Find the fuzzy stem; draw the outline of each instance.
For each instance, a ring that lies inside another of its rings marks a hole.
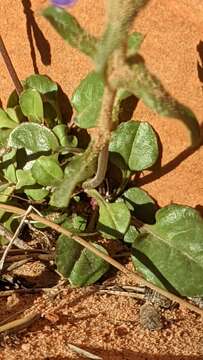
[[[93,148],[93,152],[98,154],[98,160],[97,171],[94,178],[88,180],[83,184],[83,188],[87,189],[90,188],[95,188],[99,186],[103,181],[105,177],[108,163],[108,156],[109,158],[108,150],[108,146],[110,139],[112,127],[112,117],[113,107],[116,95],[116,90],[110,88],[107,83],[105,87],[104,93],[101,112],[97,122],[97,130],[92,134]]]
[[[3,59],[8,71],[11,78],[15,87],[17,93],[19,96],[23,89],[22,85],[18,77],[14,67],[12,63],[11,59],[8,53],[2,38],[0,34],[0,51],[2,55]]]

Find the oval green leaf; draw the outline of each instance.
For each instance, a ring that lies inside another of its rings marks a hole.
[[[56,260],[57,270],[66,278],[68,278],[72,285],[79,287],[92,284],[98,280],[109,268],[109,265],[105,261],[88,250],[83,248],[81,245],[76,242],[71,238],[64,235],[60,235],[57,241],[56,250]],[[93,244],[97,249],[107,254],[106,250],[101,246],[97,244]]]
[[[73,94],[71,102],[73,106],[77,112],[76,121],[77,125],[82,128],[88,128],[95,127],[100,112],[102,99],[104,91],[104,84],[102,78],[100,74],[95,72],[90,72],[86,78],[82,80],[80,84]]]
[[[109,238],[122,238],[126,231],[129,225],[130,221],[130,212],[125,204],[121,202],[115,203],[110,203],[106,202],[104,198],[95,190],[88,190],[87,192],[89,196],[95,198],[98,203],[99,207],[99,217],[98,222],[97,229],[104,234]]]
[[[120,124],[120,125],[114,132],[110,144],[109,149],[110,153],[116,154],[122,158],[131,170],[136,171],[140,171],[148,168],[155,164],[158,158],[159,153],[158,148],[157,138],[155,133],[152,127],[146,122],[132,121],[128,121],[130,122]]]
[[[61,146],[66,147],[76,147],[78,143],[77,137],[72,135],[68,135],[68,129],[67,125],[63,124],[58,124],[60,125],[55,126],[52,130],[55,134],[59,140]]]
[[[31,170],[23,170],[19,169],[16,171],[16,175],[17,181],[16,188],[17,190],[23,188],[21,187],[27,186],[34,185],[36,182],[32,175],[32,174]]]
[[[34,163],[31,170],[33,178],[35,179],[37,183],[43,186],[54,186],[58,185],[63,178],[63,172],[60,166],[59,162],[58,162],[50,156],[40,156]]]
[[[49,192],[47,189],[43,188],[34,188],[32,189],[24,189],[24,193],[30,198],[35,201],[42,201],[46,198],[49,193]]]
[[[7,106],[8,108],[12,108],[18,105],[19,103],[19,97],[16,91],[17,90],[13,90],[9,97],[7,102]]]
[[[166,207],[158,211],[156,215],[156,225],[145,225],[142,234],[138,236],[133,245],[134,250],[132,259],[136,270],[142,273],[147,280],[163,288],[167,288],[169,291],[180,294],[182,296],[203,296],[203,240],[203,220],[197,211],[189,207],[175,204]]]
[[[89,249],[84,249],[81,253],[80,258],[76,261],[69,277],[69,280],[72,285],[76,287],[86,286],[90,285],[94,283],[102,277],[109,269],[109,264],[101,258],[92,253]],[[92,245],[100,251],[108,255],[107,251],[100,245],[96,243]]]
[[[15,168],[14,164],[9,164],[11,165],[8,165],[7,169],[4,170],[4,177],[11,183],[16,183],[17,179],[16,178],[16,166]]]
[[[135,226],[131,225],[130,225],[127,231],[124,236],[123,241],[124,239],[124,242],[132,244],[139,235],[139,233]]]
[[[8,114],[4,110],[0,108],[0,129],[4,128],[13,129],[17,126],[16,122],[12,120]]]
[[[10,134],[8,142],[9,146],[20,149],[20,148],[24,148],[28,154],[32,153],[36,153],[42,151],[56,150],[59,146],[58,140],[51,130],[50,130],[44,126],[34,123],[23,123],[15,128]]]
[[[51,92],[56,92],[58,91],[58,87],[56,83],[54,82],[47,76],[45,75],[36,74],[32,75],[27,78],[26,78],[24,86],[28,89],[29,88],[37,90],[40,94],[45,94]]]
[[[122,198],[127,206],[129,210],[131,210],[134,216],[142,221],[146,223],[154,223],[155,219],[155,214],[157,210],[157,207],[154,201],[147,193],[147,192],[139,188],[135,187],[129,189],[123,193]]]
[[[17,124],[21,123],[24,119],[24,118],[23,114],[19,105],[18,105],[13,108],[7,108],[6,111],[9,117]]]
[[[25,90],[20,94],[19,101],[20,106],[23,113],[30,121],[38,122],[41,123],[43,119],[44,115],[43,107],[43,103],[40,95],[39,92],[34,89],[27,89],[29,90]]]

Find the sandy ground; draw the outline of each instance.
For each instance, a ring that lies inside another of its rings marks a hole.
[[[16,299],[1,300],[0,314],[2,318],[22,307],[30,306],[40,308],[45,317],[33,325],[28,332],[10,337],[5,337],[1,340],[0,359],[45,359],[49,360],[82,359],[79,355],[74,355],[68,348],[68,343],[78,345],[106,359],[169,360],[203,360],[203,331],[202,320],[193,313],[177,309],[164,312],[165,328],[160,331],[151,332],[142,329],[139,323],[139,303],[132,299],[116,298],[106,295],[91,294],[88,289],[74,290],[67,289],[60,292],[54,300],[44,296],[21,296]],[[163,82],[166,88],[181,101],[191,107],[196,114],[201,124],[203,112],[203,34],[203,3],[199,0],[151,0],[150,4],[139,16],[136,23],[136,30],[143,32],[146,36],[141,50],[148,66]],[[79,55],[77,51],[64,44],[60,38],[40,15],[40,9],[47,4],[42,0],[2,0],[0,3],[1,33],[20,78],[24,78],[35,71],[48,75],[60,84],[69,97],[79,82],[93,66],[86,57]],[[202,148],[196,151],[189,149],[189,137],[187,131],[179,121],[159,117],[139,102],[133,118],[149,121],[159,134],[163,147],[162,167],[154,174],[144,173],[139,183],[158,201],[160,206],[173,202],[191,205],[203,212],[202,157],[203,153]],[[103,0],[80,0],[70,11],[80,19],[80,23],[96,36],[100,33],[104,19]],[[1,58],[0,61],[0,97],[4,105],[13,87]],[[124,284],[130,280],[119,274],[114,281]]]

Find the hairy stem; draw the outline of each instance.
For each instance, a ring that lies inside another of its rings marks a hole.
[[[12,63],[11,59],[8,53],[5,45],[1,36],[0,37],[0,51],[2,55],[3,59],[8,71],[11,78],[15,87],[17,93],[19,96],[23,89],[22,85],[18,77],[14,67]]]
[[[98,161],[97,170],[94,178],[88,180],[83,184],[83,188],[95,188],[99,186],[103,181],[105,177],[108,163],[108,147],[110,139],[112,127],[112,117],[113,107],[116,95],[116,90],[111,89],[107,84],[105,87],[103,100],[101,112],[97,124],[97,128],[92,135],[93,147],[93,152],[98,153]]]

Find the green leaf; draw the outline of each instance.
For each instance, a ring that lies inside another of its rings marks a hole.
[[[63,223],[62,226],[69,230],[70,231],[76,233],[84,232],[86,228],[87,223],[87,219],[86,219],[83,217],[76,214],[73,214],[67,218]]]
[[[17,150],[13,148],[14,149],[10,148],[7,148],[7,150],[8,151],[4,152],[3,157],[3,162],[11,163],[10,162],[11,159],[13,164],[16,160],[16,154]]]
[[[191,134],[191,140],[193,145],[196,145],[199,140],[200,136],[200,128],[197,120],[193,112],[187,107],[179,102],[175,99],[166,91],[161,83],[155,76],[150,74],[143,61],[139,59],[138,63],[133,65],[132,70],[132,77],[126,81],[126,89],[142,100],[145,104],[147,106],[159,114],[165,117],[169,117],[178,119],[182,121],[187,127]]]
[[[30,198],[35,201],[41,201],[45,199],[49,193],[49,191],[47,189],[43,188],[34,188],[32,189],[24,189],[24,193]]]
[[[15,188],[15,186],[10,186],[10,184],[5,184],[1,186],[0,187],[0,203],[6,203],[10,196],[14,192]]]
[[[51,130],[50,130],[44,126],[34,123],[22,123],[12,131],[9,137],[8,144],[9,146],[20,149],[20,148],[24,148],[28,154],[35,153],[42,151],[56,150],[59,146],[58,140]]]
[[[52,130],[55,134],[59,140],[61,146],[68,147],[77,147],[78,143],[77,137],[72,135],[68,135],[68,129],[67,125],[63,124],[58,124],[60,125],[55,126]]]
[[[118,124],[123,121],[120,119],[122,115],[123,111],[125,111],[122,107],[123,102],[124,104],[124,100],[126,100],[132,96],[132,94],[122,88],[117,90],[116,97],[114,103],[112,115],[112,119],[114,123]],[[130,120],[128,117],[127,121]],[[126,111],[125,114],[124,116],[126,116]],[[116,125],[115,126],[116,128]]]
[[[75,120],[78,126],[82,128],[88,128],[95,127],[100,112],[104,90],[104,83],[102,78],[100,74],[95,72],[90,72],[80,83],[78,87],[75,91],[72,97],[71,101],[74,108],[77,112],[77,115]]]
[[[23,187],[33,185],[36,183],[35,179],[33,178],[31,170],[23,170],[19,169],[16,171],[16,175],[17,181],[16,188],[17,190],[22,188]]]
[[[24,118],[23,114],[19,105],[18,105],[13,108],[7,108],[6,111],[11,120],[12,120],[16,123],[18,124],[24,120]]]
[[[99,206],[99,216],[97,228],[100,231],[105,234],[106,237],[111,238],[122,238],[126,231],[129,225],[130,221],[130,212],[125,204],[121,202],[115,203],[110,203],[106,202],[104,198],[95,190],[88,190],[87,192],[89,196],[95,198]]]
[[[120,124],[120,125],[114,132],[112,138],[110,142],[109,151],[114,154],[115,153],[129,166],[130,170],[136,171],[140,171],[148,168],[152,166],[157,161],[158,155],[158,147],[156,135],[152,127],[146,122],[132,121],[128,121],[130,122]]]
[[[18,105],[19,103],[19,97],[16,91],[17,90],[13,90],[8,99],[7,106],[7,108],[12,108]]]
[[[58,161],[57,161],[51,156],[40,156],[34,163],[31,170],[33,178],[35,179],[38,184],[45,186],[56,186],[62,181],[63,177],[63,172]]]
[[[133,33],[129,35],[128,40],[128,44],[127,55],[128,57],[133,56],[138,52],[144,39],[144,35],[138,32],[133,32]]]
[[[91,128],[96,127],[96,123],[100,113],[102,103],[100,99],[99,101],[91,104],[82,111],[84,112],[79,113],[75,118],[75,122],[78,127],[83,128]]]
[[[6,221],[3,222],[3,227],[11,232],[11,235],[13,232],[14,234],[17,229],[19,225],[19,222],[15,214],[11,214],[13,215],[7,213],[7,217]],[[3,245],[8,244],[9,242],[8,238],[4,237],[5,236],[0,235],[0,244]]]
[[[162,288],[166,288],[170,291],[179,293],[182,296],[203,296],[203,283],[202,279],[203,269],[203,220],[197,211],[189,207],[175,204],[166,207],[158,211],[156,215],[156,224],[144,226],[143,232],[135,241],[133,245],[134,251],[132,259],[135,267],[137,271],[141,272],[146,279]]]
[[[89,285],[95,282],[109,269],[109,265],[102,259],[98,257],[92,253],[88,250],[84,249],[81,245],[77,243],[71,238],[64,235],[60,235],[57,241],[56,252],[56,260],[57,270],[66,278],[68,278],[72,285],[78,287],[82,286]],[[106,250],[98,244],[94,244],[95,247],[101,251],[107,254]]]
[[[51,196],[50,205],[61,208],[68,206],[71,196],[77,184],[81,183],[85,180],[91,177],[95,172],[97,156],[93,152],[91,146],[81,155],[78,155],[73,158],[68,165],[65,170],[65,175],[63,180],[55,190]]]
[[[139,219],[146,223],[153,223],[155,220],[155,215],[157,208],[157,207],[153,199],[143,190],[139,188],[135,187],[129,189],[123,193],[122,198],[127,206],[129,210],[131,210],[132,211],[134,216]]]
[[[50,127],[52,127],[58,123],[62,123],[64,122],[61,111],[60,106],[60,97],[58,93],[56,92],[51,92],[43,95],[44,116],[44,119],[46,115],[46,117],[53,122],[54,119],[54,125]]]
[[[12,164],[8,165],[7,169],[4,170],[4,177],[11,183],[16,183],[17,179],[16,178],[16,169],[14,165],[15,164]]]
[[[44,116],[43,107],[43,103],[40,95],[39,92],[34,89],[27,89],[29,90],[24,90],[20,95],[19,101],[21,109],[24,115],[31,121],[42,123]]]
[[[66,228],[65,224],[67,219],[67,213],[63,213],[55,211],[50,207],[46,208],[46,209],[41,211],[41,214],[49,220],[57,224],[62,224],[62,226]],[[35,228],[39,229],[43,229],[48,227],[49,226],[39,222],[34,222],[33,225]]]
[[[64,235],[60,235],[57,240],[56,247],[56,257],[55,261],[57,266],[57,270],[66,278],[68,278],[73,268],[75,263],[78,259],[79,258],[83,248],[80,244],[76,242],[71,238]]]
[[[93,254],[90,250],[84,249],[81,254],[79,259],[76,262],[73,268],[69,277],[69,280],[72,285],[76,287],[86,286],[90,285],[94,283],[102,277],[109,269],[109,264],[101,258],[100,257]],[[98,250],[108,255],[107,251],[100,245],[96,244],[93,244]]]
[[[135,226],[131,225],[130,225],[127,231],[124,236],[123,241],[124,239],[124,242],[132,244],[136,239],[139,235],[139,233]]]
[[[24,85],[26,89],[33,89],[37,90],[40,94],[45,94],[51,92],[56,92],[58,91],[58,87],[56,83],[51,80],[48,76],[44,75],[35,74],[33,75],[32,75],[27,78],[26,77],[25,83]]]
[[[0,134],[0,145],[1,149],[3,147],[7,147],[8,139],[10,134],[12,130],[10,129],[1,129]]]
[[[72,47],[76,48],[85,54],[94,59],[97,48],[97,39],[89,34],[84,30],[73,16],[63,9],[58,7],[50,6],[43,11],[42,14],[50,23],[63,39],[69,43]]]
[[[8,114],[2,109],[0,107],[0,129],[5,128],[13,129],[14,128],[17,126],[16,122],[12,120]]]
[[[60,125],[55,126],[52,130],[57,137],[61,146],[65,146],[68,145],[68,129],[67,125],[63,124],[58,124]]]
[[[15,189],[15,186],[10,186],[10,184],[4,184],[0,186],[0,203],[5,203],[9,200],[10,196],[14,193]],[[0,209],[0,220],[2,217],[6,212],[5,210]]]

